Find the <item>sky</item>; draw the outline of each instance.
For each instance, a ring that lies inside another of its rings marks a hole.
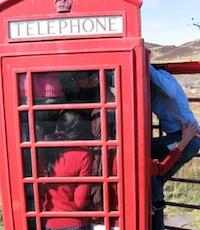
[[[142,15],[142,36],[146,42],[156,43],[162,45],[174,45],[178,46],[187,42],[195,40],[200,38],[200,29],[192,24],[195,23],[200,24],[200,0],[143,0],[143,4],[141,9]]]

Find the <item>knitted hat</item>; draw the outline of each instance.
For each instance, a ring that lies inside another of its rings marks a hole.
[[[46,73],[41,73],[33,74],[33,96],[37,98],[57,97],[64,97],[64,93],[63,93],[61,84],[57,73],[53,73],[50,72]],[[21,98],[27,98],[28,94],[27,90],[28,86],[27,78],[25,74],[20,76],[19,85],[20,91],[19,93]]]
[[[41,97],[39,98],[46,97],[63,97],[64,95],[60,81],[57,73],[53,73],[49,72],[50,73],[38,74],[34,74],[33,77],[33,95],[36,97]]]

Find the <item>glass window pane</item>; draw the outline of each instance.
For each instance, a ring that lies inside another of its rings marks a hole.
[[[100,100],[99,74],[99,71],[95,70],[87,70],[89,71],[83,70],[85,71],[72,71],[48,72],[34,73],[32,74],[33,84],[33,92],[34,104],[52,104],[73,103],[90,103],[99,102]]]
[[[109,186],[109,198],[110,196],[109,203],[110,211],[117,211],[118,209],[118,185],[117,183],[110,183]]]
[[[57,72],[44,72],[40,73],[32,73],[32,77],[33,97],[33,103],[36,104],[61,104],[66,102],[65,96],[63,91],[61,83],[59,77],[59,73]]]
[[[114,102],[115,100],[116,89],[115,88],[115,77],[114,73],[115,74],[114,70],[105,70],[104,74],[105,72],[106,84],[106,101],[109,102]]]
[[[117,171],[118,165],[117,166],[118,162],[118,161],[116,148],[112,147],[109,147],[107,151],[109,152],[107,152],[108,160],[108,175],[111,176],[117,176],[118,174],[118,169]]]
[[[85,169],[83,176],[102,176],[102,155],[100,147],[76,147],[70,147],[48,148],[37,148],[37,171],[39,177],[46,177],[44,176],[53,177],[57,177],[55,176],[64,177],[81,176],[81,170]],[[76,170],[69,169],[72,163],[76,163]],[[66,170],[61,172],[58,171],[61,166]],[[110,153],[110,159],[114,157],[114,153],[112,156]],[[84,168],[82,169],[83,165],[84,163]]]
[[[34,199],[33,185],[31,184],[25,184],[24,187],[25,192],[26,206],[26,211],[33,211],[35,210]]]
[[[36,219],[37,218],[31,217],[27,219],[28,230],[37,230],[36,225]]]
[[[66,98],[67,102],[72,103],[92,103],[99,102],[100,100],[100,96],[99,75],[99,71],[95,70],[90,70],[86,71],[72,71],[60,72],[60,78]]]
[[[107,112],[107,139],[110,140],[115,140],[116,138],[116,122],[115,109],[108,109]]]
[[[51,111],[36,111],[35,114],[35,126],[36,140],[39,141],[39,140],[44,141],[51,141],[56,140],[54,141],[69,140],[92,140],[93,138],[92,132],[91,129],[91,114],[92,110],[55,110]]]
[[[42,227],[43,225],[42,230],[50,229],[48,230],[82,230],[80,229],[87,230],[93,230],[90,228],[91,218],[93,217],[60,217],[54,216],[56,217],[43,218],[42,221],[43,222]],[[81,227],[76,227],[78,226],[83,226]],[[72,227],[73,226],[75,227]]]
[[[37,149],[37,157],[38,175],[40,176],[61,177],[92,176],[92,170],[93,158],[92,151],[88,148],[84,147],[69,147],[67,148],[41,148]]]
[[[92,134],[94,139],[101,139],[101,118],[100,109],[95,109],[91,111],[91,128]]]
[[[97,184],[92,184],[91,187],[91,202],[89,208],[89,210],[99,211],[103,211],[104,210],[103,205],[103,199],[104,195],[103,192],[103,185],[100,183],[95,183]]]
[[[18,104],[21,105],[27,105],[28,101],[28,89],[27,78],[26,73],[20,73],[18,74],[17,75],[17,79],[18,83],[17,81],[18,87]]]
[[[98,211],[102,210],[103,204],[102,184],[79,183],[74,182],[72,183],[44,183],[39,185],[40,207],[41,211],[55,211],[59,212],[66,211]]]
[[[32,172],[31,157],[31,152],[29,148],[24,148],[26,149],[22,149],[22,159],[23,175],[25,177],[32,177]]]
[[[115,217],[111,218],[110,219],[110,229],[113,230],[120,230],[119,225],[119,218]]]
[[[59,112],[61,111],[55,110],[57,111],[53,111],[49,110],[51,111],[37,111],[34,113],[35,117],[35,132],[36,140],[39,141],[49,141],[54,140],[55,137],[56,123],[58,121],[59,117]]]
[[[92,217],[91,220],[91,225],[90,223],[91,229],[92,230],[97,230],[95,229],[99,230],[97,229],[102,230],[106,230],[106,227],[104,223],[104,218],[100,217]]]
[[[31,141],[30,140],[29,129],[28,116],[28,112],[20,112],[19,114],[20,126],[21,142]]]
[[[95,176],[102,176],[102,155],[101,148],[99,147],[93,147],[91,148],[93,160],[92,165],[92,175]]]

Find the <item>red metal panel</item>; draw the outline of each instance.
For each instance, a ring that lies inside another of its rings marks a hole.
[[[107,14],[113,15],[114,12],[118,12],[120,16],[123,11],[126,16],[126,24],[124,28],[127,37],[141,37],[140,18],[140,14],[139,9],[142,3],[142,0],[136,0],[130,2],[119,0],[116,3],[116,0],[110,0],[109,2],[105,0],[92,0],[94,1],[85,0],[83,5],[81,1],[73,0],[71,11],[66,14],[58,14],[55,7],[53,0],[44,0],[41,5],[41,1],[37,0],[33,2],[28,1],[24,0],[25,1],[7,1],[1,5],[1,11],[0,9],[1,17],[0,24],[3,29],[4,33],[0,35],[0,43],[5,44],[7,43],[8,33],[7,24],[7,20],[25,20],[23,19],[29,20],[34,17],[39,19],[48,17],[52,19],[58,17],[73,17],[81,15],[96,15],[100,14],[105,15],[103,14],[109,15]],[[26,9],[26,12],[23,10]]]
[[[134,4],[140,4],[138,5],[142,4],[142,0],[123,0]],[[9,3],[13,4],[13,0],[12,1],[10,0],[0,0],[0,4],[6,3],[7,2],[11,2]],[[22,0],[18,0],[18,2],[20,1]]]
[[[26,229],[24,227],[24,222],[22,219],[22,212],[24,212],[25,208],[23,200],[21,200],[23,196],[22,184],[20,180],[21,180],[20,171],[21,162],[19,160],[19,151],[17,147],[17,146],[19,142],[19,127],[17,123],[18,119],[17,113],[13,113],[13,111],[14,107],[16,111],[16,108],[10,102],[14,100],[15,102],[16,98],[17,97],[12,97],[14,92],[15,94],[16,92],[13,87],[13,83],[12,85],[10,83],[10,87],[7,90],[7,95],[4,94],[5,111],[6,131],[7,146],[8,156],[7,154],[9,165],[9,181],[11,182],[12,212],[16,215],[13,215],[14,226],[17,224],[23,226],[22,229]],[[11,79],[14,80],[13,77],[13,72],[10,72],[8,80],[11,81]],[[11,181],[11,178],[17,178],[17,180],[15,180]],[[5,84],[5,79],[3,79],[3,84]],[[7,115],[7,113],[11,115],[10,118]],[[12,120],[14,122],[9,122]],[[7,66],[4,67],[7,68]]]
[[[7,147],[6,132],[6,127],[4,113],[4,102],[3,89],[3,85],[2,70],[0,73],[0,120],[1,118],[0,127],[0,131],[1,129],[0,136],[0,141],[1,155],[0,174],[1,194],[1,205],[3,205],[4,220],[3,221],[6,226],[8,226],[8,229],[13,229],[13,216],[11,204],[12,204],[11,196],[10,192],[9,167],[7,151],[8,151]],[[2,67],[2,61],[0,64]]]
[[[190,74],[199,73],[200,71],[200,62],[194,62],[190,61],[192,62],[187,62],[171,63],[159,64],[155,64],[153,65],[157,68],[162,68],[171,73],[176,74]]]
[[[123,1],[129,2],[133,4],[136,4],[140,7],[142,4],[143,0],[125,0]]]
[[[148,174],[147,174],[150,170],[150,160],[151,156],[150,151],[150,142],[151,138],[150,127],[150,95],[149,88],[150,90],[149,73],[149,63],[146,57],[146,53],[143,47],[139,47],[135,49],[136,51],[136,56],[140,57],[136,63],[136,68],[135,70],[137,78],[136,79],[136,88],[135,92],[136,96],[137,112],[137,139],[138,145],[137,150],[138,154],[137,158],[138,162],[138,185],[139,189],[138,194],[138,210],[139,222],[140,224],[138,229],[150,229],[150,199],[147,195],[147,191],[149,191],[150,187],[150,179]]]

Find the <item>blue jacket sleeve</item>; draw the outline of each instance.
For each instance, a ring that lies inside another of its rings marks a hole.
[[[171,74],[161,69],[157,70],[151,65],[150,66],[150,78],[153,83],[160,89],[161,93],[165,94],[166,95],[171,98],[174,98],[176,95],[176,88],[177,82]]]

